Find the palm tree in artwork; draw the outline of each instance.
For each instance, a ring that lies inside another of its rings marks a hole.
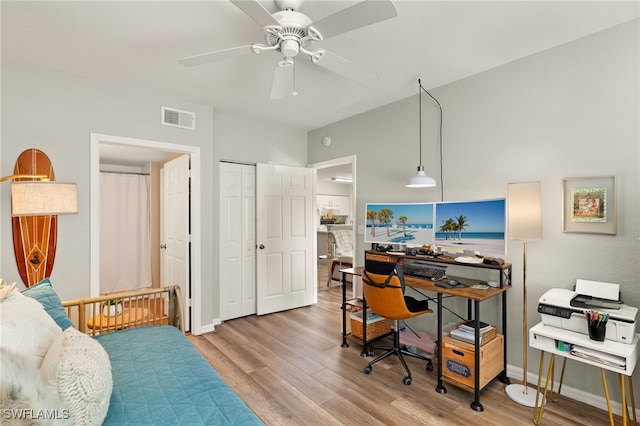
[[[375,238],[375,222],[377,215],[376,211],[372,210],[368,210],[366,214],[366,216],[367,220],[371,222],[371,236]]]
[[[391,221],[393,218],[393,211],[387,208],[382,208],[377,214],[377,216],[378,222],[385,225],[387,233],[387,237],[390,237],[389,225]]]
[[[398,217],[398,223],[399,221],[402,225],[403,229],[403,233],[405,237],[407,236],[406,229],[406,223],[408,219],[407,216],[403,216],[405,215]]]
[[[445,221],[444,221],[439,230],[439,232],[444,232],[446,235],[446,240],[450,240],[450,233],[456,230],[456,226],[457,226],[455,222],[452,218],[450,218]]]
[[[456,228],[458,232],[458,237],[461,241],[462,230],[463,232],[464,228],[468,226],[468,224],[466,216],[462,215],[461,215],[456,218],[457,223],[456,224]]]

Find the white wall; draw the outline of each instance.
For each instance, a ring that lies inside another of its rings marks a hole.
[[[624,301],[633,306],[640,306],[640,250],[638,240],[640,234],[639,175],[640,163],[638,118],[639,111],[639,20],[631,22],[430,91],[442,104],[444,112],[443,152],[443,186],[438,163],[437,130],[438,112],[423,94],[423,160],[427,173],[437,178],[438,188],[408,189],[403,186],[417,166],[418,101],[416,96],[313,131],[309,133],[309,161],[314,162],[355,154],[358,158],[356,219],[363,225],[365,203],[377,201],[439,201],[443,190],[445,201],[505,197],[508,182],[538,180],[542,182],[544,240],[528,242],[528,327],[541,321],[536,309],[539,297],[551,287],[571,288],[577,278],[619,283]],[[561,232],[561,198],[563,177],[616,175],[618,179],[618,229],[616,236],[566,233]],[[522,368],[522,250],[520,241],[509,241],[507,261],[513,262],[514,288],[509,291],[508,362],[517,368]],[[564,386],[587,390],[586,399],[603,397],[598,369],[570,362]],[[537,375],[538,351],[528,350],[528,370]],[[364,245],[362,237],[357,238],[358,263],[362,265]],[[330,147],[323,147],[319,141],[328,134],[333,142]],[[483,313],[488,320],[494,314],[489,304]],[[423,327],[430,328],[435,320],[426,319]],[[616,386],[612,386],[615,398],[619,398]]]
[[[209,166],[213,173],[214,179],[211,183],[214,200],[214,208],[212,212],[203,212],[203,215],[213,220],[213,253],[203,254],[203,262],[212,262],[214,274],[210,279],[215,290],[215,295],[219,296],[219,264],[220,236],[218,214],[220,194],[218,181],[220,161],[232,161],[251,164],[260,163],[270,163],[294,166],[305,166],[307,157],[306,132],[296,129],[273,125],[252,119],[217,113],[214,116],[214,161]],[[212,318],[203,317],[206,324],[208,320],[216,323],[219,319],[219,297],[215,297]]]
[[[143,93],[131,88],[110,86],[50,70],[35,69],[26,64],[14,64],[3,61],[2,66],[2,121],[0,153],[0,176],[11,175],[17,156],[27,148],[39,148],[49,156],[53,164],[57,180],[78,183],[79,214],[59,217],[57,255],[51,278],[55,288],[63,300],[90,296],[90,133],[96,133],[200,147],[201,158],[202,246],[202,319],[205,326],[219,317],[219,294],[217,258],[218,244],[217,198],[218,159],[227,159],[250,162],[272,162],[291,165],[306,165],[306,132],[214,113],[211,107],[160,97],[151,93]],[[0,276],[10,281],[20,281],[13,253],[11,226],[9,185],[1,185],[0,190]],[[160,109],[162,105],[195,112],[197,116],[197,129],[193,131],[160,125]]]

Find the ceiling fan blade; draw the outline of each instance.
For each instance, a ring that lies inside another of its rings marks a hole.
[[[369,25],[397,16],[397,11],[391,0],[366,0],[319,20],[309,26],[320,33],[323,39],[331,37]]]
[[[262,27],[270,25],[280,25],[276,19],[272,16],[270,12],[266,9],[256,0],[230,0],[234,5],[240,9]]]
[[[180,59],[179,60],[180,63],[186,66],[194,66],[223,60],[247,54],[253,53],[253,48],[251,44],[243,46],[216,51]]]
[[[312,62],[330,71],[334,72],[363,85],[368,85],[376,81],[379,77],[378,75],[336,54],[323,50],[321,55],[312,56],[310,57]]]
[[[286,98],[293,90],[294,66],[290,60],[285,59],[279,62],[276,66],[273,77],[270,100],[277,100]]]

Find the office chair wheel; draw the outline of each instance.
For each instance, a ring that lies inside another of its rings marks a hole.
[[[426,366],[426,370],[429,371],[433,371],[433,364],[431,360],[429,360]]]
[[[403,378],[403,383],[408,386],[409,385],[411,385],[412,381],[412,380],[411,376],[407,376]]]
[[[368,365],[369,366],[366,366],[363,370],[365,374],[370,374],[372,371],[372,367]]]

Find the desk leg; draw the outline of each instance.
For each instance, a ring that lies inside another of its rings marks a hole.
[[[367,306],[366,299],[363,292],[362,302],[363,316],[362,350],[360,356],[364,357],[368,356],[369,350],[368,352],[367,327]],[[373,349],[371,354],[373,356]]]
[[[475,338],[474,351],[475,374],[474,381],[474,400],[471,404],[471,408],[476,411],[481,412],[484,410],[483,406],[480,402],[480,376],[481,372],[480,359],[480,335],[479,331],[480,317],[480,302],[476,300],[474,303]]]
[[[507,330],[507,292],[503,292],[501,296],[502,298],[502,321],[503,347],[503,370],[499,376],[499,381],[507,385],[511,384],[506,372],[507,360]],[[502,278],[502,272],[501,274],[501,280]]]
[[[605,375],[605,369],[601,368],[601,373],[603,385],[609,416],[609,421],[611,426],[615,426],[611,404],[608,388]]]
[[[442,293],[438,293],[437,296],[437,338],[437,382],[436,391],[442,394],[447,393],[447,390],[442,381]]]
[[[346,331],[347,326],[346,303],[346,275],[343,271],[342,276],[342,335],[343,339],[341,347],[349,347],[346,336],[347,336],[347,329]],[[330,287],[330,281],[329,284]]]

